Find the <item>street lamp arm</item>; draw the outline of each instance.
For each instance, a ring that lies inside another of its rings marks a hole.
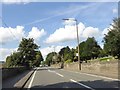
[[[73,18],[65,18],[61,20],[69,20],[76,21],[77,23],[77,19]]]

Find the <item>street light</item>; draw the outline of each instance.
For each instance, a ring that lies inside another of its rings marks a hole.
[[[78,60],[79,70],[81,70],[81,66],[80,57],[80,52],[79,41],[78,28],[78,23],[76,19],[74,18],[69,18],[65,19],[62,20],[68,21],[66,20],[70,21],[75,21],[76,28],[77,36],[78,49]]]

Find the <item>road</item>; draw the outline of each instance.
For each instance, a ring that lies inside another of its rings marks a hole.
[[[27,83],[25,87],[30,88],[30,90],[33,88],[85,88],[89,90],[95,90],[97,88],[107,88],[105,89],[110,88],[118,88],[118,81],[115,79],[105,77],[94,75],[83,73],[71,71],[61,69],[57,69],[48,67],[39,67],[34,73],[30,79]]]

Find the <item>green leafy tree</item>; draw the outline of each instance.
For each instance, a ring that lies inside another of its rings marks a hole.
[[[107,53],[108,55],[117,56],[120,60],[120,18],[115,19],[113,21],[112,28],[107,29],[109,30],[108,34],[105,35],[104,40],[104,49]]]
[[[52,52],[48,54],[46,58],[45,63],[49,66],[52,64],[56,63],[55,62],[53,59],[54,55],[58,54],[56,52]]]
[[[21,66],[21,63],[20,52],[15,52],[9,56],[7,56],[6,61],[6,66],[9,67],[14,67]]]
[[[23,66],[30,67],[30,63],[34,61],[33,60],[35,59],[35,49],[38,49],[40,47],[38,45],[34,43],[34,39],[33,38],[25,39],[27,38],[22,38],[22,40],[19,45],[18,50],[20,53],[21,51],[22,61],[23,62],[21,62]]]
[[[100,50],[100,52],[99,57],[103,57],[108,56],[104,49]]]
[[[62,59],[60,54],[57,54],[57,60],[56,58],[57,62],[56,60],[57,63],[61,62]]]
[[[7,56],[6,60],[5,67],[9,67],[8,68],[13,66],[12,56],[11,58],[11,56]]]
[[[41,63],[43,61],[43,57],[40,51],[36,51],[35,54],[35,59],[31,62],[31,66],[33,66],[38,67]]]
[[[101,48],[97,43],[97,42],[94,37],[90,38],[87,38],[87,40],[83,42],[82,41],[79,45],[80,49],[80,58],[82,61],[85,60],[93,59],[98,57],[100,53],[100,50],[103,50]]]
[[[41,63],[42,66],[45,66],[46,64],[45,60],[44,62],[43,60]]]
[[[68,46],[63,48],[59,51],[59,55],[61,55],[61,58],[62,56],[65,62],[68,58],[69,60],[70,55],[69,57],[70,50],[71,51],[69,47]]]
[[[6,66],[9,67],[16,67],[20,66],[31,67],[35,66],[36,67],[40,65],[41,61],[43,61],[43,58],[41,52],[37,50],[39,47],[38,45],[34,43],[34,39],[30,38],[29,39],[23,38],[19,45],[17,52],[15,52],[6,58]]]

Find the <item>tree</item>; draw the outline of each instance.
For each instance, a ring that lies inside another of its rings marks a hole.
[[[22,40],[19,45],[18,50],[19,53],[20,51],[22,58],[22,62],[21,62],[23,66],[30,67],[31,61],[32,63],[34,59],[35,61],[35,49],[38,49],[40,47],[38,45],[34,43],[34,39],[33,38],[25,39],[27,38],[22,38]]]
[[[31,62],[31,66],[38,67],[41,63],[42,60],[43,62],[43,57],[40,51],[36,51],[35,54],[35,59]]]
[[[15,52],[6,58],[6,66],[9,67],[16,67],[21,66],[30,67],[34,67],[35,66],[36,67],[40,65],[41,61],[43,61],[43,58],[41,53],[38,49],[37,51],[35,50],[39,48],[39,46],[38,45],[34,43],[34,39],[30,38],[29,39],[23,38],[22,39],[22,40],[19,45],[17,52]]]
[[[107,53],[108,55],[117,56],[120,60],[120,18],[117,18],[113,20],[113,24],[111,24],[112,26],[112,28],[107,29],[109,30],[108,34],[105,35],[104,40],[104,49]]]
[[[58,63],[62,61],[62,59],[60,54],[57,54],[57,60],[56,58],[57,61],[56,62]]]
[[[100,52],[99,57],[103,57],[108,56],[104,49],[100,50]]]
[[[12,67],[21,66],[21,63],[20,52],[15,52],[13,53],[9,56],[7,56],[6,61],[6,66],[8,67]]]
[[[8,68],[13,66],[12,56],[11,58],[11,56],[7,56],[5,66]]]
[[[53,56],[58,54],[56,52],[52,52],[48,54],[46,58],[45,62],[49,67],[51,64],[52,62],[54,65],[55,61],[53,60]]]
[[[69,57],[69,54],[71,51],[69,47],[68,46],[63,48],[59,51],[59,55],[61,55],[61,58],[62,56],[65,62],[68,58],[69,60],[70,55]]]
[[[87,40],[82,42],[79,44],[80,50],[80,58],[82,61],[85,60],[93,59],[98,57],[100,53],[100,50],[103,50],[101,48],[97,43],[97,42],[94,37],[90,38],[87,38]]]

